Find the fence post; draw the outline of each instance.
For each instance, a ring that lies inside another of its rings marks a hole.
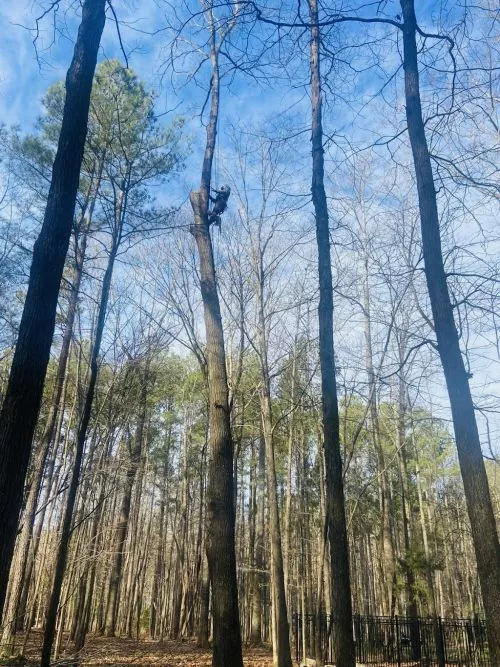
[[[353,617],[353,625],[357,660],[362,663],[389,663],[402,667],[407,664],[411,637],[407,636],[409,624],[414,623],[413,634],[420,636],[419,651],[421,655],[417,663],[424,661],[437,667],[446,667],[448,659],[472,661],[476,665],[488,665],[485,622],[478,619],[443,619],[438,615],[426,618],[416,617],[405,618],[395,615],[391,617],[363,617],[356,613]],[[324,614],[315,614],[303,615],[295,612],[292,617],[292,626],[295,633],[295,656],[298,664],[315,655],[319,667],[327,657],[331,663],[336,659],[331,650],[336,647],[336,637],[337,629],[335,619]]]
[[[474,649],[474,636],[473,621],[469,618],[466,622],[466,626],[465,631],[466,629],[467,643],[467,657],[469,658],[473,655]]]
[[[358,662],[362,662],[362,658],[360,640],[360,613],[356,613],[353,618],[355,650],[356,659]]]
[[[401,667],[401,656],[400,645],[400,641],[399,622],[397,614],[395,617],[396,640],[396,641],[397,663],[398,667]]]
[[[438,648],[437,646],[438,652],[438,663],[439,667],[446,667],[446,653],[445,638],[443,628],[442,620],[440,616],[438,616]]]
[[[293,615],[293,619],[295,646],[295,651],[296,661],[299,662],[299,619],[298,614],[296,611]]]
[[[301,627],[300,625],[301,633],[301,657],[303,661],[306,655],[307,649],[307,643],[309,635],[309,627],[307,615],[303,614],[301,616]]]
[[[312,655],[316,656],[316,645],[317,647],[316,641],[317,633],[316,620],[317,616],[315,611],[311,618],[312,622],[311,627],[312,630],[310,646],[308,648],[308,654],[303,656],[304,663],[308,656]]]

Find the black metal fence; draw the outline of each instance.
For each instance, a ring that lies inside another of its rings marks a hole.
[[[450,619],[415,617],[380,617],[354,615],[353,625],[357,662],[363,665],[396,665],[400,667],[449,667],[453,665],[464,667],[492,667],[488,654],[485,622],[480,619]],[[293,620],[293,638],[297,663],[304,664],[306,658],[315,659],[318,664],[335,665],[335,649],[337,625],[334,618],[328,615],[305,615],[295,614]]]

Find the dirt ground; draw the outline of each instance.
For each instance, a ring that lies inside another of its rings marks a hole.
[[[153,641],[140,641],[122,638],[109,638],[89,636],[86,644],[79,657],[78,663],[80,667],[117,667],[133,665],[143,667],[211,667],[211,652],[197,648],[194,642],[186,641],[185,642],[166,640],[161,643]],[[0,665],[12,667],[33,667],[38,664],[38,660],[42,636],[35,632],[30,637],[25,656],[8,661],[0,659]],[[272,667],[272,654],[268,649],[244,649],[244,667]],[[68,660],[70,656],[63,653],[54,664],[63,667],[71,663],[75,665],[74,661]]]
[[[139,665],[143,666],[155,665],[163,667],[211,667],[211,652],[199,649],[193,642],[185,642],[165,641],[161,643],[148,641],[138,641],[123,639],[92,638],[83,652],[81,666],[98,667],[102,665]],[[272,667],[272,656],[270,652],[262,649],[247,649],[245,653],[244,663],[246,667]]]

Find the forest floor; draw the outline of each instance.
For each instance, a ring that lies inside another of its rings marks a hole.
[[[119,667],[123,666],[158,667],[211,667],[211,651],[199,649],[194,642],[166,640],[162,642],[119,638],[108,638],[93,636],[89,636],[86,645],[80,654],[78,662],[79,667]],[[32,632],[27,646],[25,655],[8,660],[0,660],[0,665],[12,667],[33,667],[39,663],[41,644],[41,633]],[[272,654],[270,650],[265,648],[246,648],[244,652],[244,667],[272,667]],[[75,664],[70,655],[65,655],[63,649],[63,654],[52,664],[62,666]]]
[[[212,660],[211,651],[199,649],[194,642],[165,641],[161,643],[150,641],[139,641],[121,638],[117,639],[108,639],[95,637],[89,642],[83,653],[81,665],[87,667],[98,667],[106,665],[155,665],[163,667],[211,667]],[[266,649],[246,649],[244,660],[245,667],[272,667],[272,653]]]
[[[108,638],[90,635],[84,648],[76,660],[70,651],[71,644],[68,644],[66,652],[63,640],[61,656],[51,664],[54,667],[211,667],[212,661],[211,651],[198,648],[194,641],[182,641],[166,640],[162,642],[157,641],[120,638]],[[9,659],[0,657],[0,667],[39,667],[42,640],[43,634],[38,631],[31,631],[24,655]],[[272,652],[270,648],[250,648],[244,647],[244,667],[272,667]],[[421,667],[423,662],[401,662],[401,667]],[[376,667],[395,667],[395,663],[377,663]],[[19,634],[18,639],[22,645],[22,638]]]

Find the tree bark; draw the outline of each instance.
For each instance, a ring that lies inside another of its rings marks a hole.
[[[219,67],[214,42],[214,29],[212,25],[212,82],[211,105],[200,190],[191,192],[190,199],[194,214],[194,224],[190,227],[199,252],[200,282],[206,332],[206,355],[208,376],[210,461],[207,494],[207,554],[212,594],[213,626],[213,667],[243,667],[240,622],[239,618],[235,544],[235,514],[234,501],[233,448],[230,420],[229,394],[227,380],[225,347],[219,299],[217,289],[213,251],[208,219],[209,196],[219,108]]]
[[[263,600],[264,578],[263,573],[265,569],[265,541],[264,536],[265,514],[264,500],[265,494],[265,446],[263,438],[259,438],[258,445],[256,468],[255,496],[252,521],[255,525],[255,542],[252,557],[253,570],[251,584],[251,599],[250,603],[251,611],[250,641],[252,645],[261,645],[263,637],[262,632]]]
[[[326,497],[326,524],[329,538],[332,581],[333,615],[337,622],[336,652],[337,664],[341,667],[355,667],[355,655],[352,622],[352,607],[348,549],[339,425],[339,419],[335,369],[333,330],[333,295],[328,210],[324,182],[324,159],[322,117],[322,101],[320,63],[320,41],[317,0],[309,0],[311,27],[310,61],[311,77],[312,128],[311,132],[313,165],[312,182],[312,197],[315,210],[320,299],[318,311],[319,327],[319,350],[321,375]]]
[[[403,555],[403,566],[406,582],[406,596],[407,600],[406,615],[413,618],[418,616],[418,604],[416,594],[416,579],[414,567],[411,561],[413,528],[408,479],[408,472],[406,446],[406,387],[404,378],[400,376],[398,395],[397,428],[397,454],[401,487],[401,502],[404,550]],[[410,630],[411,658],[415,660],[420,660],[421,656],[420,638],[418,634],[418,628],[412,623]],[[404,341],[399,343],[399,353],[400,363],[403,363],[406,346]]]
[[[382,614],[392,616],[394,608],[395,576],[396,576],[393,539],[392,534],[392,514],[393,510],[384,451],[381,440],[377,406],[376,381],[373,359],[371,303],[369,271],[368,237],[365,212],[361,209],[360,218],[362,248],[363,276],[363,311],[365,346],[365,358],[368,383],[368,395],[371,433],[377,460],[379,484],[380,510],[380,533],[379,537],[382,589]],[[359,203],[363,206],[362,196]]]
[[[269,377],[263,379],[264,387],[261,391],[261,404],[262,424],[265,447],[267,492],[269,508],[269,529],[271,548],[271,585],[272,589],[273,615],[275,623],[275,634],[276,642],[273,646],[273,662],[276,667],[291,667],[290,641],[285,588],[280,522],[278,501],[277,486],[272,429],[272,417],[269,386]]]
[[[95,585],[97,565],[96,561],[101,545],[101,538],[98,532],[103,514],[103,507],[106,488],[105,482],[102,481],[97,504],[98,508],[93,519],[89,542],[91,546],[88,556],[88,560],[90,563],[90,573],[87,569],[84,579],[85,586],[83,594],[76,609],[76,613],[74,639],[74,646],[75,652],[80,651],[84,646],[90,623],[91,608]],[[99,468],[103,467],[104,463],[109,455],[109,444],[99,463]]]
[[[108,595],[104,635],[108,637],[115,637],[123,565],[124,549],[128,531],[133,487],[141,457],[144,435],[144,428],[146,420],[147,398],[149,375],[150,356],[148,356],[142,376],[141,395],[141,406],[133,448],[129,449],[129,453],[125,481],[125,485],[120,510],[120,518],[116,530],[113,560]]]
[[[209,614],[210,592],[210,584],[208,572],[208,568],[205,563],[205,558],[202,559],[202,566],[200,588],[199,594],[200,600],[200,606],[197,633],[197,645],[201,648],[208,648],[209,644]]]
[[[268,343],[266,329],[265,296],[265,280],[264,255],[259,233],[257,246],[254,259],[256,263],[255,267],[258,316],[258,342],[261,379],[260,402],[261,409],[262,431],[264,440],[268,507],[269,507],[269,530],[271,549],[271,581],[273,616],[274,623],[273,660],[275,667],[291,667],[290,643],[285,584],[280,520],[275,460],[270,381],[270,374],[268,360]]]
[[[62,523],[61,536],[57,556],[53,585],[47,614],[41,660],[41,667],[49,667],[52,646],[55,632],[57,615],[68,552],[71,533],[71,525],[78,487],[86,437],[91,415],[99,368],[98,363],[111,285],[114,264],[118,247],[118,242],[114,240],[108,261],[108,265],[104,276],[98,313],[95,338],[92,349],[90,365],[90,375],[81,419],[78,431],[75,456],[73,464],[67,500]]]
[[[64,331],[52,395],[51,405],[46,425],[44,429],[36,458],[33,475],[24,513],[24,521],[16,548],[19,555],[19,562],[15,573],[7,608],[4,615],[4,625],[1,642],[3,651],[8,653],[13,647],[15,633],[25,612],[25,604],[21,604],[23,589],[27,591],[29,579],[26,575],[31,568],[27,568],[38,499],[46,465],[46,461],[53,441],[60,409],[74,325],[77,309],[87,243],[87,234],[95,202],[95,195],[90,201],[88,217],[83,212],[78,227],[81,232],[81,240],[79,244],[78,234],[75,234],[75,247],[76,260]]]
[[[290,410],[288,430],[288,444],[287,465],[285,510],[284,514],[285,548],[284,573],[285,587],[288,597],[288,604],[292,605],[289,587],[292,560],[292,481],[294,450],[296,433],[295,424],[297,372],[298,340],[300,326],[300,306],[297,313],[296,330],[292,353],[291,376],[290,401]]]
[[[208,199],[203,197],[203,191],[190,193],[196,221],[192,228],[199,250],[201,284],[207,340],[206,351],[208,373],[210,442],[211,458],[209,464],[209,478],[207,492],[207,553],[212,591],[213,621],[213,667],[237,667],[242,665],[242,656],[236,572],[235,537],[235,519],[233,481],[233,446],[231,432],[223,334],[219,301],[217,291],[213,253],[207,217]]]
[[[54,329],[57,303],[64,264],[69,244],[87,129],[90,97],[98,50],[105,21],[105,0],[85,0],[82,11],[82,18],[72,60],[66,79],[66,96],[59,142],[53,167],[51,184],[42,229],[35,244],[27,294],[19,330],[18,339],[0,418],[0,609],[3,608],[10,565],[13,553],[24,485],[35,426],[39,411]]]
[[[459,336],[455,324],[443,260],[436,193],[421,106],[416,37],[417,25],[413,0],[401,0],[404,23],[403,33],[406,111],[409,134],[416,174],[425,271],[439,353],[445,377],[450,402],[456,442],[470,522],[485,612],[491,663],[500,665],[500,547],[471,393],[468,378],[460,348]]]

